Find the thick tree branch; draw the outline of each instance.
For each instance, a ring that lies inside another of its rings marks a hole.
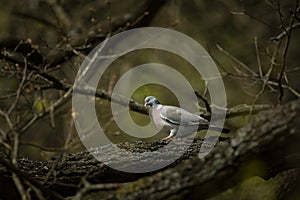
[[[262,113],[258,116],[253,124],[238,131],[238,135],[229,142],[217,145],[213,152],[209,156],[202,160],[196,159],[191,159],[176,167],[166,170],[162,173],[142,179],[137,182],[127,184],[113,193],[110,193],[106,198],[118,198],[137,199],[146,194],[149,199],[161,199],[170,198],[175,194],[185,198],[196,191],[198,196],[205,198],[210,197],[226,189],[231,187],[250,176],[259,175],[267,179],[274,176],[274,171],[278,172],[289,168],[300,167],[300,163],[298,162],[284,168],[273,169],[278,161],[278,157],[287,156],[285,152],[288,146],[291,146],[292,141],[300,137],[299,127],[300,129],[299,120],[300,107],[299,100],[273,110],[270,110]],[[262,161],[266,167],[265,170],[261,170],[242,176],[239,172],[254,158]],[[300,154],[300,152],[292,152],[296,154]],[[276,155],[271,157],[272,153]]]
[[[112,183],[133,181],[139,179],[138,181],[133,182],[114,187],[105,191],[106,199],[138,199],[146,194],[149,199],[163,199],[176,194],[182,197],[186,197],[197,191],[197,195],[201,195],[203,198],[212,196],[228,188],[253,175],[258,175],[267,179],[284,170],[300,167],[299,159],[294,159],[300,156],[290,156],[291,152],[285,150],[292,147],[291,143],[300,137],[299,127],[300,113],[300,104],[298,100],[272,110],[265,111],[257,116],[255,121],[247,127],[238,130],[237,136],[229,141],[220,142],[208,156],[203,159],[198,158],[199,149],[201,145],[214,145],[209,142],[203,143],[203,140],[196,140],[187,152],[175,163],[159,173],[137,174],[126,173],[114,170],[102,164],[94,159],[87,151],[69,155],[60,160],[44,162],[31,161],[27,159],[19,159],[20,170],[24,171],[39,180],[44,181],[47,176],[47,186],[52,188],[64,195],[71,195],[78,190],[78,185],[84,176],[90,183]],[[128,150],[141,152],[148,151],[155,151],[167,143],[159,140],[147,143],[143,142],[124,143],[119,146]],[[102,154],[106,152],[108,157],[114,156],[113,160],[121,165],[128,165],[125,155],[110,155],[110,149],[115,147],[108,145],[93,150],[93,152],[97,152]],[[265,167],[261,170],[249,173],[245,176],[241,176],[241,173],[247,164],[253,159],[260,160]],[[185,139],[178,139],[176,144],[170,152],[170,157],[175,153],[180,146],[185,143]],[[0,167],[0,177],[5,178],[10,177],[11,169]],[[160,161],[156,160],[141,160],[140,162],[146,162],[150,165]],[[292,155],[300,155],[300,153],[294,150]],[[53,172],[50,170],[55,163],[56,166]],[[103,191],[99,191],[103,196]],[[149,177],[141,178],[145,176]]]

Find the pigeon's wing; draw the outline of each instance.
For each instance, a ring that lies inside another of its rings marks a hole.
[[[191,113],[181,108],[173,106],[163,106],[163,107],[161,110],[160,115],[161,119],[167,122],[168,123],[176,125],[184,125],[188,126],[193,125],[208,125],[209,122],[205,119],[197,115]]]

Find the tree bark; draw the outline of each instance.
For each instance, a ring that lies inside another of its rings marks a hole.
[[[63,156],[63,158],[46,162],[34,161],[24,158],[19,158],[19,168],[14,170],[3,162],[9,163],[8,159],[0,153],[0,176],[1,188],[0,197],[11,200],[12,191],[4,188],[13,186],[11,178],[12,171],[25,181],[37,187],[28,177],[32,177],[47,188],[52,189],[62,196],[71,196],[75,194],[86,180],[91,184],[102,183],[103,187],[93,188],[79,195],[83,197],[95,199],[99,198],[104,199],[140,199],[146,196],[151,199],[195,198],[201,196],[201,199],[209,198],[225,190],[250,177],[256,175],[268,179],[278,174],[284,178],[283,191],[288,191],[296,181],[299,174],[298,170],[288,170],[300,167],[300,151],[298,146],[300,135],[300,101],[297,100],[271,110],[264,111],[255,116],[255,120],[247,126],[238,130],[236,136],[225,141],[219,141],[212,151],[202,160],[198,156],[201,145],[209,147],[214,144],[197,138],[183,156],[171,165],[157,172],[139,174],[125,173],[110,168],[98,161],[87,151]],[[154,151],[168,143],[163,141],[125,143],[118,145],[129,151],[135,151],[139,152]],[[109,156],[113,156],[120,165],[126,165],[126,158],[122,155],[110,155],[112,144],[91,150],[94,152],[105,153]],[[260,163],[260,169],[245,173],[248,165],[254,160]],[[176,144],[169,153],[173,155],[186,141],[182,139],[176,139]],[[45,194],[49,196],[49,191],[44,188],[38,188]],[[141,160],[141,162],[154,163],[159,160]],[[19,169],[20,173],[13,171]]]

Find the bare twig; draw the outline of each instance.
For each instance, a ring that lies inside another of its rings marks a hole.
[[[236,15],[244,15],[250,18],[251,19],[256,21],[266,26],[273,28],[279,28],[275,26],[274,25],[255,16],[248,12],[248,10],[246,8],[243,0],[240,0],[241,6],[241,11],[230,11],[231,14]],[[273,8],[273,5],[268,3],[267,1],[268,6],[269,5],[272,5]]]
[[[299,0],[296,0],[296,1],[293,14],[291,17],[289,26],[289,30],[286,29],[283,22],[283,16],[280,9],[280,1],[278,1],[278,12],[280,16],[281,21],[283,30],[287,33],[286,34],[287,37],[283,52],[282,59],[282,67],[278,78],[279,90],[279,94],[278,99],[279,103],[281,103],[283,98],[284,92],[282,85],[282,80],[284,76],[286,67],[286,59],[288,51],[290,44],[291,37],[292,31],[293,30],[292,27],[293,27],[296,16],[296,15],[298,8]]]
[[[56,17],[58,21],[58,24],[61,24],[64,29],[70,29],[72,23],[71,22],[70,18],[64,10],[62,6],[59,4],[57,0],[46,0],[45,2],[49,4],[54,12]]]
[[[27,67],[27,60],[25,57],[24,62],[24,68],[22,73],[23,73],[21,81],[18,88],[16,92],[16,96],[13,103],[11,105],[7,112],[7,115],[10,115],[11,113],[15,108],[20,98],[20,93],[21,95],[22,88],[26,79]]]
[[[241,61],[235,57],[227,51],[223,49],[220,45],[217,45],[217,48],[223,53],[234,61],[245,70],[249,73],[254,76],[257,76],[257,73],[254,71]],[[240,73],[240,71],[237,72]]]
[[[257,36],[256,38],[255,36],[254,41],[256,52],[257,61],[259,72],[260,77],[263,77],[263,70],[262,69],[260,56],[259,51],[257,40]]]
[[[208,98],[206,98],[201,94],[197,91],[195,91],[195,93],[198,99],[199,98],[205,105],[206,111],[210,113],[211,111],[210,105],[207,99]]]
[[[83,188],[78,191],[73,199],[76,200],[80,200],[91,191],[95,190],[99,191],[100,190],[110,190],[119,188],[120,184],[119,183],[115,183],[97,184],[91,184],[85,179],[82,180],[83,186]]]
[[[286,29],[276,36],[270,38],[271,41],[278,41],[285,37],[286,35],[287,37],[287,33],[291,31],[300,27],[300,23],[295,23],[291,26],[293,27],[287,27]]]

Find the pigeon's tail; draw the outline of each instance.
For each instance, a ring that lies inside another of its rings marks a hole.
[[[209,128],[210,130],[223,133],[228,133],[231,131],[229,129],[225,128],[221,128],[214,125],[210,125]]]

